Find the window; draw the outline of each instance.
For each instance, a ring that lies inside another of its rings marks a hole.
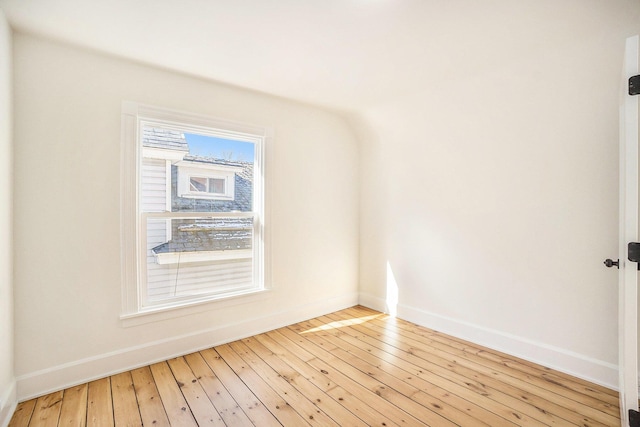
[[[197,195],[201,193],[208,194],[212,194],[216,195],[225,194],[225,188],[226,178],[210,178],[195,176],[190,176],[189,179],[190,187],[189,191]]]
[[[122,177],[123,305],[123,318],[172,309],[230,297],[251,294],[265,289],[264,264],[263,153],[267,130],[183,113],[177,113],[131,103],[123,103]]]
[[[237,175],[243,173],[243,168],[246,167],[246,161],[238,161],[234,162],[217,159],[212,159],[215,161],[202,161],[196,162],[187,160],[177,161],[178,189],[180,197],[190,198],[220,200],[234,200],[235,196],[235,184],[237,179]],[[216,139],[210,142],[215,145]],[[245,153],[244,156],[248,156],[251,153]]]

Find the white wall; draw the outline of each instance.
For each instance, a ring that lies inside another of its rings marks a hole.
[[[11,131],[12,127],[11,84],[12,61],[11,52],[11,31],[5,19],[4,14],[0,10],[0,237],[0,293],[0,426],[7,423],[15,404],[14,356],[13,304],[12,227],[12,162]]]
[[[617,271],[603,267],[604,258],[617,258],[618,150],[618,95],[625,38],[639,31],[640,3],[627,1],[606,2],[588,1],[577,5],[570,2],[531,2],[513,7],[504,2],[493,2],[491,8],[476,15],[472,28],[460,28],[442,56],[429,57],[424,70],[441,69],[441,77],[406,95],[378,105],[353,118],[363,138],[361,171],[361,239],[360,286],[363,303],[385,309],[387,286],[395,280],[399,290],[398,315],[614,387],[617,383]]]
[[[357,303],[358,242],[357,143],[345,120],[331,113],[281,99],[150,68],[20,34],[14,34],[15,105],[15,283],[16,373],[20,399],[70,384],[272,328]],[[273,291],[264,298],[236,305],[214,304],[205,311],[136,326],[123,327],[118,317],[121,307],[119,216],[120,116],[123,99],[273,128],[276,136],[267,150],[267,195]]]

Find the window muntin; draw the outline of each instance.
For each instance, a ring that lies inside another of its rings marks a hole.
[[[126,171],[124,175],[138,182],[135,194],[125,191],[123,209],[130,213],[135,212],[135,248],[124,253],[136,253],[135,269],[122,257],[126,285],[123,291],[124,317],[256,292],[265,289],[264,274],[263,153],[265,130],[238,126],[213,120],[211,126],[202,126],[200,117],[197,126],[190,122],[191,117],[178,114],[178,120],[160,120],[152,114],[131,116],[123,112],[123,135],[129,135],[128,141],[138,147],[134,150],[123,146],[123,154],[135,155],[136,172]],[[187,135],[196,135],[196,150],[191,151]],[[123,241],[131,243],[131,239],[123,226]],[[197,190],[184,191],[193,182]],[[226,150],[220,155],[206,149]],[[156,140],[151,141],[144,135],[155,134]],[[233,147],[239,148],[234,156]],[[135,210],[130,203],[135,200]]]

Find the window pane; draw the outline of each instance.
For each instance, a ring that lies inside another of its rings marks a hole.
[[[225,179],[211,178],[209,180],[209,191],[210,193],[223,194],[225,193]]]
[[[252,250],[253,218],[202,218],[194,219],[166,219],[150,218],[147,222],[147,301],[153,303],[188,296],[193,296],[247,289],[253,288],[253,254]]]
[[[142,129],[143,165],[141,176],[141,207],[143,212],[164,211],[169,210],[173,212],[229,212],[233,211],[248,212],[253,211],[255,155],[255,146],[253,142],[234,140],[188,133],[145,125]],[[148,149],[153,158],[147,157],[143,152]],[[189,170],[185,177],[184,170]]]
[[[184,133],[184,142],[187,149],[181,161],[172,164],[171,169],[172,178],[171,187],[171,212],[229,212],[233,211],[248,212],[253,211],[255,146],[253,142],[233,140],[203,135]],[[186,196],[180,191],[180,171],[189,168],[192,177],[198,177],[199,190],[188,190],[192,194]],[[202,193],[200,198],[196,193]]]
[[[191,191],[200,192],[206,192],[207,190],[206,185],[207,187],[207,182],[206,178],[192,177],[190,177],[190,189]]]

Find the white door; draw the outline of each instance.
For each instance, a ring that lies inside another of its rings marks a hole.
[[[619,383],[622,426],[626,427],[630,425],[628,411],[631,409],[638,410],[638,352],[637,345],[638,339],[637,310],[638,264],[627,260],[627,243],[638,242],[638,127],[639,120],[638,111],[639,95],[632,96],[628,94],[628,78],[639,74],[639,36],[628,38],[626,44],[620,110],[620,189],[619,288]]]

